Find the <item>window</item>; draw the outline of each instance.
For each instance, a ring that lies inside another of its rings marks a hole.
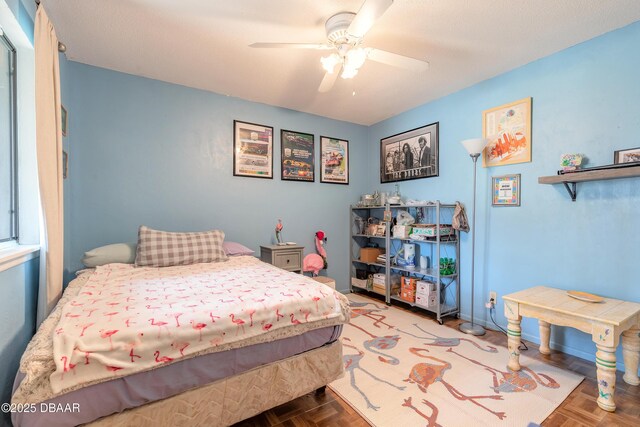
[[[16,118],[15,67],[15,48],[0,29],[0,165],[0,242],[17,239],[17,163],[15,122]]]

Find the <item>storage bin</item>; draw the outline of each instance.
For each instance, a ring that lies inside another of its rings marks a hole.
[[[384,253],[384,249],[380,248],[361,248],[360,251],[360,261],[372,263],[375,263],[377,258],[379,255]]]
[[[435,238],[437,235],[436,224],[413,224],[410,238],[415,238],[419,239],[426,238]],[[454,230],[450,224],[440,224],[440,237],[448,237],[454,234]]]

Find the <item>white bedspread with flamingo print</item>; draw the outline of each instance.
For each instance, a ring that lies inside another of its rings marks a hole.
[[[53,335],[53,354],[57,369],[50,377],[52,389],[55,393],[154,368],[189,357],[241,346],[241,342],[262,335],[268,341],[305,332],[315,323],[319,327],[349,322],[348,302],[343,295],[307,277],[282,270],[248,256],[231,258],[225,262],[161,268],[138,268],[125,264],[111,264],[96,268],[77,295],[62,308],[61,318]]]

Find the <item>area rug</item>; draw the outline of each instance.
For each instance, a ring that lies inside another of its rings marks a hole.
[[[507,347],[495,347],[477,338],[438,324],[433,320],[357,295],[350,294],[352,316],[350,325],[345,325],[342,336],[345,368],[346,372],[344,377],[330,384],[331,388],[373,425],[378,427],[393,426],[526,426],[531,422],[540,423],[583,381],[582,377],[521,355],[520,362],[523,368],[518,372],[507,370],[508,352]]]

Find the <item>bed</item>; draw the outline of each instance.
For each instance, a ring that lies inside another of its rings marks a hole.
[[[56,308],[40,327],[23,356],[15,382],[12,403],[33,410],[12,413],[12,420],[15,426],[122,425],[230,425],[324,386],[343,375],[342,350],[339,340],[341,325],[349,320],[348,302],[343,295],[309,278],[279,269],[250,256],[237,256],[222,262],[158,268],[110,264],[82,273],[70,283]]]

